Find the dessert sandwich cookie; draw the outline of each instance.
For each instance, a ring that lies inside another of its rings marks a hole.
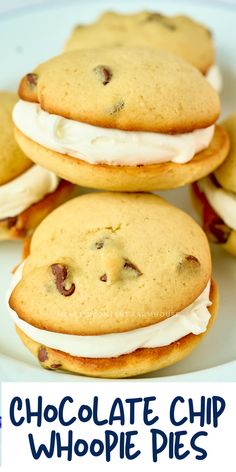
[[[90,193],[71,200],[52,212],[39,226],[33,235],[28,256],[14,275],[7,298],[11,315],[18,334],[27,348],[37,357],[42,367],[50,369],[61,369],[89,376],[112,378],[130,377],[163,368],[179,361],[190,353],[208,331],[216,316],[218,301],[217,286],[211,278],[211,259],[208,241],[202,229],[191,217],[153,194],[106,193]]]
[[[32,231],[43,218],[53,209],[58,205],[66,200],[72,192],[74,186],[70,183],[61,180],[52,172],[33,164],[26,156],[19,147],[14,138],[14,129],[12,119],[12,110],[17,100],[16,94],[9,92],[0,92],[0,120],[1,124],[0,145],[0,240],[23,238]]]
[[[193,184],[192,190],[194,202],[197,208],[201,213],[203,221],[203,227],[211,241],[220,245],[236,257],[236,113],[235,113],[222,122],[222,127],[227,130],[230,138],[230,150],[226,159],[223,164],[210,175]]]
[[[72,51],[54,58],[43,64],[22,79],[19,89],[20,100],[14,108],[13,117],[16,128],[15,136],[21,148],[32,160],[62,177],[81,186],[114,191],[144,191],[175,188],[194,181],[208,174],[221,164],[226,156],[229,146],[227,133],[223,128],[215,124],[220,112],[220,106],[218,94],[195,68],[181,59],[171,54],[149,48],[109,48]]]
[[[97,21],[91,24],[81,24],[76,26],[65,46],[65,51],[103,47],[117,47],[121,46],[132,47],[149,47],[161,49],[181,57],[200,70],[200,71],[218,92],[222,89],[222,79],[219,67],[216,63],[215,47],[211,31],[203,25],[186,16],[168,16],[155,12],[143,11],[138,13],[126,15],[114,12],[104,12]]]

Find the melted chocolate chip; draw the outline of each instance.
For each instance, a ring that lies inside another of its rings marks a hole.
[[[160,23],[166,28],[172,31],[175,31],[177,28],[174,24],[165,22]]]
[[[198,259],[198,258],[193,255],[185,255],[178,264],[177,267],[178,271],[185,274],[187,270],[189,272],[194,272],[199,269],[201,265],[199,260]]]
[[[66,266],[61,264],[52,264],[51,267],[52,272],[55,277],[56,286],[59,292],[64,296],[70,296],[74,293],[75,289],[75,285],[73,282],[69,289],[66,289],[64,285],[64,281],[65,281],[68,275],[68,271]]]
[[[187,255],[185,258],[185,260],[192,264],[200,265],[200,263],[198,259],[196,259],[198,258],[192,255]]]
[[[10,229],[14,226],[15,226],[17,221],[17,217],[8,217],[3,219],[2,220],[1,218],[0,223],[3,222],[1,223],[6,223],[8,229]]]
[[[35,73],[28,73],[26,76],[26,78],[28,86],[32,89],[37,86],[38,79],[38,75]]]
[[[47,359],[48,361],[48,354],[47,350],[44,346],[40,346],[38,353],[38,360],[42,363],[46,361]]]
[[[162,14],[158,13],[152,13],[148,14],[144,21],[147,22],[155,21],[159,21],[163,19],[165,17]]]
[[[123,268],[126,270],[132,270],[136,272],[137,277],[142,275],[142,273],[135,264],[133,264],[130,260],[126,259],[125,260]]]
[[[103,248],[104,246],[104,241],[102,240],[97,241],[95,244],[97,250],[98,248],[98,250]]]
[[[58,369],[62,367],[62,364],[60,363],[53,363],[55,364],[51,364],[50,367],[50,368],[56,370],[54,369]]]
[[[101,281],[103,282],[107,282],[107,274],[103,274],[100,278]]]
[[[100,65],[93,69],[97,76],[99,80],[103,85],[107,85],[111,80],[112,76],[112,73],[109,67],[108,66]]]
[[[175,25],[172,23],[168,22],[168,17],[167,19],[164,15],[157,13],[150,13],[152,14],[148,14],[144,21],[147,22],[157,22],[161,24],[164,27],[168,29],[173,31],[177,29],[176,25]]]

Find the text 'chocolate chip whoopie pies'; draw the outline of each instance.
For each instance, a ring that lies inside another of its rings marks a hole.
[[[211,278],[211,259],[208,241],[203,231],[191,217],[154,194],[90,193],[71,200],[54,211],[42,222],[33,235],[27,258],[14,275],[9,292],[9,308],[18,333],[24,344],[39,360],[42,366],[51,369],[61,369],[89,376],[117,378],[138,375],[165,367],[177,362],[189,354],[207,332],[215,319],[218,301],[217,286]]]
[[[230,253],[236,257],[236,112],[221,123],[222,127],[228,132],[230,139],[230,150],[226,159],[222,165],[212,174],[197,182],[195,182],[192,188],[193,200],[197,210],[201,213],[203,221],[203,227],[211,241],[220,245]]]
[[[33,162],[26,157],[16,142],[14,136],[14,126],[12,120],[12,111],[14,106],[17,101],[17,95],[11,92],[4,91],[0,93],[0,121],[1,125],[0,142],[0,240],[17,239],[23,238],[31,233],[34,229],[48,213],[66,200],[72,193],[74,186],[70,183],[59,179],[54,173],[43,168],[38,165],[33,165]]]
[[[181,15],[175,16],[167,16],[157,12],[143,11],[132,14],[123,14],[109,11],[102,14],[95,23],[87,24],[80,24],[76,26],[66,43],[65,47],[65,51],[80,49],[96,48],[103,47],[149,47],[161,49],[174,54],[182,58],[200,70],[215,89],[220,91],[222,84],[222,80],[219,68],[215,62],[215,50],[213,38],[211,31],[203,25],[186,16]]]
[[[102,49],[72,51],[56,57],[41,65],[22,79],[19,89],[20,100],[15,107],[13,116],[16,127],[15,135],[19,145],[33,161],[53,171],[58,175],[82,186],[115,191],[143,191],[175,188],[194,181],[208,174],[221,164],[226,156],[229,146],[227,133],[223,128],[215,124],[220,112],[219,97],[199,71],[183,60],[171,54],[149,48],[106,48]]]

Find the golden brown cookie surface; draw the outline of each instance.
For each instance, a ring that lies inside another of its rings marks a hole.
[[[157,196],[148,194],[125,194],[93,193],[79,197],[67,203],[56,210],[44,220],[33,235],[30,253],[23,270],[23,277],[12,293],[10,304],[22,319],[37,327],[51,331],[72,334],[92,335],[127,331],[156,323],[173,315],[192,303],[202,292],[211,277],[211,261],[209,248],[206,237],[200,227],[186,214],[166,202]]]
[[[143,11],[135,14],[128,15],[124,15],[113,12],[105,12],[94,24],[82,25],[78,25],[74,30],[67,42],[65,47],[65,51],[83,48],[92,48],[116,46],[127,46],[131,47],[140,46],[145,46],[162,49],[175,54],[185,59],[205,74],[209,67],[214,63],[215,57],[214,45],[211,33],[206,27],[186,16],[166,16],[156,12]]]
[[[183,60],[167,52],[148,48],[104,48],[72,51],[56,57],[37,67],[33,72],[22,79],[19,90],[20,97],[27,101],[39,102],[42,109],[56,115],[102,127],[127,130],[142,131],[150,131],[162,133],[183,133],[198,129],[205,128],[215,123],[220,111],[219,97],[199,71]]]
[[[0,185],[4,184],[13,179],[30,167],[32,163],[26,156],[19,147],[14,138],[13,128],[13,124],[11,116],[13,107],[17,101],[17,94],[10,92],[0,92],[0,121],[1,125],[0,142]]]

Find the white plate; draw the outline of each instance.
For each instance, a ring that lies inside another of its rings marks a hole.
[[[0,18],[0,62],[1,66],[0,89],[15,89],[21,77],[42,61],[59,53],[74,24],[93,20],[103,10],[112,8],[112,2],[104,0],[99,2],[88,0],[84,2],[66,2],[55,5],[23,9],[4,15]],[[220,310],[218,318],[212,330],[198,348],[185,360],[174,366],[143,377],[148,380],[165,381],[236,380],[236,318],[235,314],[236,260],[214,246],[213,251],[214,275],[220,287]],[[119,1],[119,11],[133,11],[146,8],[172,13],[186,13],[207,24],[214,32],[217,46],[219,63],[223,73],[224,87],[222,96],[223,106],[223,116],[236,109],[236,67],[234,47],[236,43],[236,7],[218,3],[194,2],[185,1],[174,2],[166,1],[163,9],[163,2],[155,1],[136,1]],[[19,262],[21,253],[21,242],[6,242],[0,244],[0,297],[1,303],[0,314],[1,318],[0,339],[0,381],[24,380],[77,381],[78,379],[89,380],[83,377],[67,374],[45,371],[38,366],[37,362],[23,346],[16,335],[4,303],[4,296],[9,283],[11,269]],[[163,193],[166,198],[193,215],[188,188]]]

